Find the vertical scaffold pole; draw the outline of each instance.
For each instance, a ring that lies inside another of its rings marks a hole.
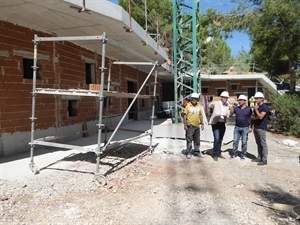
[[[101,142],[103,125],[102,122],[103,110],[103,106],[104,94],[103,96],[104,89],[104,85],[105,67],[105,56],[106,38],[106,34],[104,31],[102,41],[102,52],[101,71],[101,77],[99,93],[99,114],[98,133],[98,146],[96,154],[97,155],[96,170],[96,175],[99,175],[100,167],[100,156],[102,153]]]
[[[153,149],[153,132],[154,120],[155,108],[156,98],[157,82],[157,73],[158,75],[157,67],[157,63],[156,61],[155,77],[153,93],[152,106],[151,122],[151,126],[150,143],[150,150],[152,153]]]
[[[35,116],[35,112],[36,96],[35,89],[36,91],[36,86],[37,68],[38,70],[37,63],[37,55],[38,37],[35,33],[34,38],[34,51],[33,70],[32,91],[32,114],[30,118],[31,120],[31,130],[30,149],[30,161],[29,166],[34,175],[38,173],[38,169],[35,164],[34,161],[33,157],[34,153],[34,145],[33,140],[34,142],[35,121],[36,120]]]

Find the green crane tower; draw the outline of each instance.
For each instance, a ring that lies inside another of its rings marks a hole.
[[[181,104],[184,98],[189,96],[193,92],[199,93],[201,89],[200,64],[200,41],[196,34],[200,32],[200,0],[173,0],[173,54],[174,76],[174,89],[175,111],[175,123],[182,122],[180,112],[182,108]]]

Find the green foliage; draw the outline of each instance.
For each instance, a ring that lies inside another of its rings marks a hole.
[[[131,0],[130,9],[131,7],[131,14],[132,18],[140,24],[148,33],[153,34],[158,34],[160,38],[158,39],[161,45],[167,46],[167,41],[170,45],[172,42],[172,36],[171,38],[172,30],[172,6],[171,1],[167,0],[159,0],[161,1],[153,0],[146,0],[147,5],[146,6],[147,13],[145,16],[145,1],[137,0]],[[119,5],[127,11],[129,12],[128,0],[119,0]],[[163,35],[168,34],[165,38]],[[147,14],[147,20],[145,19]]]
[[[240,74],[247,73],[249,72],[251,68],[250,68],[252,60],[252,58],[251,54],[246,52],[243,50],[237,53],[239,54],[235,57],[235,62],[234,66],[237,73]]]
[[[264,70],[269,72],[270,75],[275,76],[282,74],[289,74],[291,87],[290,92],[294,94],[297,75],[295,71],[296,61],[300,59],[300,0],[234,0],[239,3],[237,8],[228,14],[224,14],[220,12],[209,12],[209,17],[218,22],[216,28],[226,33],[229,33],[235,30],[243,31],[249,34],[252,41],[251,52],[252,53],[254,62],[258,63],[259,67]]]
[[[206,43],[205,46],[202,46],[202,65],[201,63],[202,68],[201,68],[203,72],[207,72],[211,74],[221,74],[232,66],[234,61],[231,55],[231,50],[225,41],[221,39],[212,38],[210,42]]]
[[[213,21],[208,15],[204,14],[200,14],[200,18],[201,24],[199,33],[197,34],[200,40],[201,46],[201,71],[206,73],[215,74],[221,74],[225,71],[229,69],[234,63],[234,59],[231,55],[231,50],[219,31],[214,28]]]
[[[277,125],[277,129],[285,134],[290,135],[294,135],[298,137],[300,137],[300,96],[296,95],[285,94],[281,96],[274,96],[272,99],[273,105],[276,110],[276,117],[272,118],[273,122]]]

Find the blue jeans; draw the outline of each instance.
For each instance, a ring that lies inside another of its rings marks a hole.
[[[245,157],[246,153],[247,153],[247,149],[248,133],[248,127],[241,127],[235,126],[234,131],[234,138],[232,156],[236,156],[236,155],[238,148],[239,140],[241,139],[242,142],[241,157]]]
[[[213,157],[217,157],[221,155],[221,147],[223,138],[225,133],[226,127],[224,122],[217,122],[216,124],[212,125],[213,137],[214,137],[213,150]]]

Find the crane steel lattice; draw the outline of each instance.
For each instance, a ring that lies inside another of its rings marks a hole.
[[[198,92],[201,90],[200,73],[200,43],[199,38],[196,37],[200,30],[200,19],[199,15],[200,5],[200,0],[173,0],[173,54],[174,76],[174,89],[175,111],[175,123],[181,122],[181,117],[179,112],[181,111],[183,98],[189,95],[193,92]]]

